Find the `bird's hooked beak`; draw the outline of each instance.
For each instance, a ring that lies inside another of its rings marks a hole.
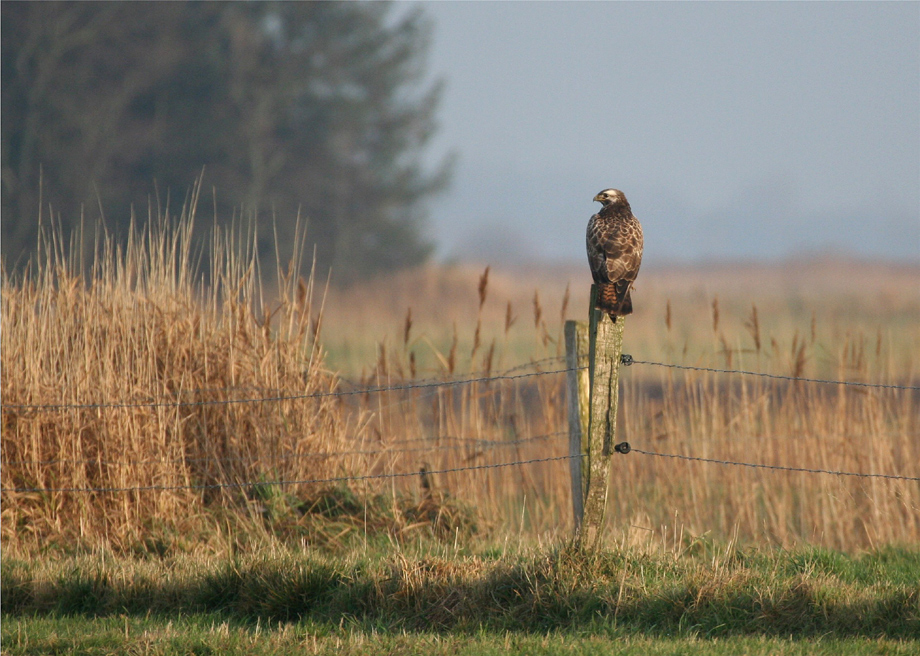
[[[598,193],[593,199],[594,201],[603,203],[604,198],[603,197],[601,193]]]

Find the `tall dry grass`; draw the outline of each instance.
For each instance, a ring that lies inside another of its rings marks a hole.
[[[795,382],[723,374],[661,370],[654,379],[627,379],[623,437],[642,450],[720,460],[818,470],[920,476],[920,419],[917,392]],[[913,542],[920,538],[920,482],[816,473],[797,473],[638,455],[613,460],[618,481],[612,491],[615,523],[661,533],[663,526],[678,527],[688,535],[739,535],[742,539],[786,546],[807,542],[845,550],[882,544]],[[839,364],[835,379],[916,385],[917,376],[896,374],[863,351],[866,340],[858,336],[836,346]],[[738,362],[734,365],[789,376],[815,376],[810,363],[817,348],[815,341],[793,339],[792,343]]]
[[[569,474],[559,475],[567,465],[566,391],[561,383],[564,366],[562,332],[568,301],[564,293],[558,314],[545,311],[538,292],[530,298],[529,316],[516,314],[511,304],[502,302],[503,313],[490,312],[490,271],[487,267],[470,286],[470,319],[459,329],[457,321],[449,321],[453,311],[440,286],[433,287],[434,315],[451,324],[446,340],[431,339],[430,326],[422,333],[414,323],[412,308],[407,309],[400,336],[393,341],[383,338],[377,345],[377,357],[354,383],[359,387],[418,386],[357,397],[357,408],[363,412],[367,439],[381,446],[408,442],[419,447],[390,453],[379,462],[380,471],[447,471],[429,479],[438,492],[471,502],[486,524],[521,534],[555,530],[571,523]],[[523,330],[531,339],[525,357],[518,356],[523,344],[516,332]],[[417,482],[402,480],[393,485],[411,489]],[[531,460],[541,461],[511,468],[504,464]],[[461,384],[429,387],[431,381],[457,382]],[[418,293],[413,300],[425,302],[425,297]],[[423,308],[423,317],[433,308]]]
[[[3,488],[164,488],[122,492],[3,492],[2,533],[4,546],[29,548],[50,543],[129,545],[160,529],[203,540],[226,520],[211,513],[214,508],[232,508],[241,517],[259,515],[258,489],[237,485],[249,481],[309,479],[330,472],[350,472],[348,461],[331,464],[302,454],[337,449],[351,425],[332,397],[262,403],[222,403],[236,398],[307,395],[335,390],[336,378],[324,370],[319,338],[321,311],[314,301],[313,281],[277,271],[277,297],[269,301],[262,291],[254,234],[215,231],[207,252],[196,252],[191,239],[195,198],[176,216],[151,217],[147,229],[133,229],[124,248],[102,232],[97,234],[92,268],[83,270],[81,236],[65,242],[57,229],[44,231],[39,257],[16,279],[4,271],[2,282]],[[20,405],[80,404],[75,408],[16,408]],[[289,270],[298,271],[301,264],[296,255]],[[92,407],[115,402],[123,407]]]
[[[778,375],[917,386],[918,378],[920,298],[916,268],[830,261],[770,268],[652,271],[644,281],[643,305],[627,322],[624,350],[637,359],[716,368],[745,369]],[[827,385],[637,365],[623,370],[618,437],[645,451],[786,467],[920,477],[920,395],[915,391]],[[608,518],[611,535],[641,545],[674,545],[706,537],[789,546],[805,542],[849,550],[885,543],[912,542],[920,538],[920,485],[915,481],[787,472],[633,454],[614,456]],[[528,272],[430,268],[404,273],[329,300],[327,321],[347,328],[334,334],[333,356],[345,370],[364,370],[364,381],[401,381],[416,375],[449,377],[458,371],[475,374],[541,360],[537,370],[563,367],[543,359],[559,354],[563,320],[586,315],[588,279],[578,285],[577,274],[532,276]],[[556,375],[517,381],[506,389],[498,382],[457,390],[457,404],[439,404],[440,417],[408,395],[368,398],[369,426],[380,436],[470,435],[483,440],[514,440],[514,451],[504,450],[505,460],[549,458],[567,455],[563,377]],[[554,531],[571,525],[567,462],[534,463],[519,468],[455,473],[441,477],[443,487],[474,501],[489,517],[501,517],[509,530]],[[494,448],[444,453],[436,461],[441,468],[500,461]],[[377,358],[355,359],[374,345]],[[561,299],[546,309],[540,296]],[[376,331],[346,329],[373,324]],[[552,436],[520,443],[522,437]]]
[[[428,525],[447,540],[466,526],[450,512],[454,501],[467,503],[494,539],[569,531],[571,523],[564,380],[561,337],[564,320],[586,316],[588,277],[445,268],[407,272],[315,300],[314,278],[300,279],[301,260],[269,274],[261,270],[252,233],[215,231],[208,249],[197,253],[191,241],[194,197],[179,217],[152,217],[149,228],[132,232],[125,248],[102,236],[90,270],[84,271],[81,246],[47,230],[40,256],[23,276],[2,275],[3,488],[156,488],[115,492],[2,492],[2,545],[27,552],[49,544],[127,547],[164,532],[179,536],[183,548],[263,531],[306,540],[310,512],[333,514],[315,484],[274,485],[278,482],[405,473],[399,478],[364,478],[350,483],[359,500],[335,507],[354,520],[341,526],[341,535],[367,534],[370,495],[418,501],[395,505],[385,529],[400,537]],[[646,274],[637,296],[637,313],[627,321],[624,349],[637,359],[754,370],[777,374],[917,385],[920,305],[914,293],[898,291],[917,271],[860,276],[879,284],[832,293],[791,293],[788,279],[755,272],[711,275],[702,287],[687,272]],[[916,392],[814,385],[636,365],[623,371],[619,437],[645,451],[829,470],[920,475],[920,420]],[[614,457],[608,517],[610,537],[641,545],[679,547],[706,536],[785,545],[808,542],[845,549],[920,539],[920,483],[774,471],[632,455]],[[500,379],[433,387],[430,382],[496,377]],[[20,405],[82,404],[77,408],[21,409]],[[404,389],[353,394],[372,386]]]

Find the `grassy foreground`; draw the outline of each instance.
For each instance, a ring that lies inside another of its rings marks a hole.
[[[692,552],[643,554],[629,549],[589,551],[570,545],[478,553],[427,541],[403,548],[386,543],[342,554],[272,545],[257,553],[232,556],[178,556],[165,558],[117,558],[107,553],[28,562],[4,559],[2,571],[3,653],[290,653],[610,653],[614,644],[618,653],[915,653],[920,647],[920,550],[887,548],[853,557],[822,549],[789,551],[700,546]]]
[[[631,634],[623,630],[607,630],[601,635],[552,632],[543,636],[516,632],[492,633],[484,630],[461,635],[430,632],[391,634],[372,632],[350,626],[336,627],[318,626],[308,622],[271,628],[235,624],[212,615],[198,615],[168,622],[158,618],[117,617],[97,619],[76,618],[11,620],[3,625],[4,654],[87,654],[139,653],[155,655],[189,654],[264,655],[288,654],[385,655],[396,654],[453,655],[556,654],[691,655],[698,654],[799,655],[917,654],[918,645],[914,641],[879,638],[817,638],[801,640],[760,636],[737,636],[722,638],[708,638],[695,636],[654,638]]]

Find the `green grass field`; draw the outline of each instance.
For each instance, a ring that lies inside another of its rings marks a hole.
[[[677,552],[644,553],[628,548],[589,550],[565,543],[479,552],[475,546],[422,540],[406,545],[382,538],[339,554],[328,549],[294,548],[274,543],[246,554],[213,556],[121,557],[101,553],[25,561],[5,559],[2,570],[3,650],[5,654],[80,653],[84,654],[319,653],[360,654],[397,653],[595,653],[904,654],[920,652],[920,550],[887,548],[854,556],[819,549],[780,551],[694,543]]]
[[[467,633],[405,632],[391,634],[349,626],[340,627],[303,622],[274,627],[256,626],[230,622],[218,616],[201,614],[174,620],[154,617],[125,617],[10,620],[4,623],[3,634],[4,654],[79,654],[90,655],[127,654],[174,655],[185,654],[266,655],[289,654],[388,655],[423,654],[427,656],[473,654],[486,656],[511,654],[646,655],[777,655],[821,654],[831,656],[917,654],[916,642],[883,638],[835,638],[823,637],[803,639],[751,636],[708,638],[691,635],[674,637],[649,637],[622,630],[604,628],[599,630],[539,635],[510,631],[503,633],[480,631]]]

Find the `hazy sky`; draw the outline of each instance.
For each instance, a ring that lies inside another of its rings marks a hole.
[[[435,152],[453,149],[460,155],[452,188],[435,205],[430,226],[442,257],[475,255],[494,260],[532,254],[555,259],[584,259],[584,225],[599,205],[590,201],[596,192],[610,186],[624,190],[645,230],[647,261],[771,258],[823,250],[920,262],[920,3],[787,3],[429,2],[423,6],[436,25],[429,69],[447,82]]]

